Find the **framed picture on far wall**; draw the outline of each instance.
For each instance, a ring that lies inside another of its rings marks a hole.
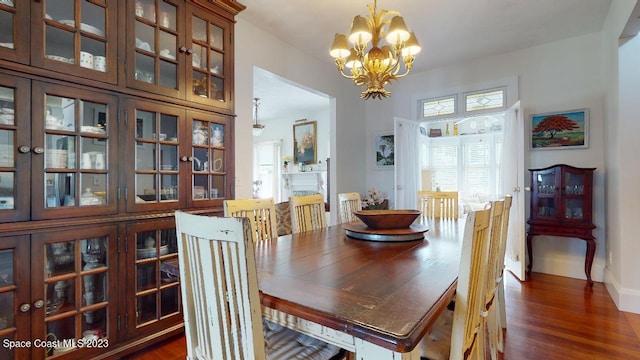
[[[390,133],[381,133],[374,135],[374,147],[373,151],[374,155],[374,167],[377,169],[392,169],[394,164],[394,137],[393,133],[389,132]]]
[[[532,150],[549,150],[572,149],[581,149],[588,148],[588,139],[589,109],[580,109],[567,111],[542,114],[534,114],[531,118],[531,132],[530,145]]]
[[[306,122],[294,123],[293,128],[293,144],[294,164],[297,164],[301,162],[304,164],[317,164],[317,121],[308,121]]]

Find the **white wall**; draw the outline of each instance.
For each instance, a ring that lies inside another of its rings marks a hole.
[[[605,277],[607,288],[620,310],[640,313],[640,272],[640,264],[637,260],[637,256],[640,252],[640,244],[637,240],[637,220],[640,216],[638,179],[640,178],[640,168],[637,157],[640,152],[640,143],[637,139],[637,135],[640,131],[640,111],[637,100],[640,96],[640,67],[640,40],[637,36],[619,47],[618,38],[636,2],[635,0],[618,0],[613,3],[603,29],[603,42],[606,46],[603,73],[612,75],[606,78],[607,95],[605,103],[606,107],[607,126],[605,130],[607,147],[605,151],[607,178],[606,184],[607,214],[607,253],[608,261]]]
[[[392,88],[393,112],[381,103],[367,102],[368,132],[374,132],[382,128],[391,128],[393,116],[416,119],[417,104],[414,100],[422,94],[432,94],[444,90],[477,85],[482,86],[497,79],[506,79],[517,77],[519,81],[519,95],[527,122],[532,114],[584,108],[590,108],[590,137],[588,150],[526,151],[527,168],[537,168],[559,163],[564,163],[580,167],[596,167],[594,197],[594,221],[597,228],[594,233],[597,240],[597,248],[591,276],[597,281],[602,281],[605,261],[605,236],[603,102],[604,96],[600,33],[595,33],[526,49],[458,64],[410,76],[400,81]],[[585,241],[578,239],[539,236],[534,239],[534,258],[533,271],[586,279],[584,268]],[[375,183],[382,188],[393,188],[393,177],[368,169],[368,183]],[[429,56],[426,51],[421,56]],[[528,176],[525,183],[530,184]],[[531,131],[528,124],[526,131]]]
[[[366,124],[363,101],[359,97],[359,93],[350,82],[342,78],[335,69],[335,64],[328,54],[326,61],[319,61],[313,58],[244,20],[240,12],[235,27],[235,106],[237,117],[235,121],[235,134],[236,198],[251,198],[252,158],[253,70],[254,65],[259,67],[303,86],[326,94],[331,98],[329,127],[326,131],[332,141],[326,154],[340,154],[332,157],[330,186],[333,194],[332,203],[335,204],[336,192],[359,191],[364,188],[365,163],[361,160],[365,158]],[[335,206],[333,206],[330,220],[335,223],[336,215]],[[339,153],[335,149],[342,149]]]

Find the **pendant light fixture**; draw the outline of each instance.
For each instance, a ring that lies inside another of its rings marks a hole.
[[[253,136],[257,137],[261,135],[263,131],[265,126],[261,124],[259,124],[258,117],[258,110],[260,102],[260,98],[254,98],[254,117],[253,132]]]

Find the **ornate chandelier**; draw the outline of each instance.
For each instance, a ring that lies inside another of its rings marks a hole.
[[[371,14],[366,18],[358,15],[353,18],[349,40],[353,44],[353,48],[349,48],[346,35],[337,33],[329,54],[334,58],[339,72],[345,77],[352,80],[354,84],[366,88],[361,94],[362,99],[376,98],[381,99],[390,96],[390,92],[385,89],[385,85],[407,75],[411,70],[416,54],[420,52],[421,48],[413,32],[408,30],[399,12],[383,10],[377,12],[376,5],[377,1],[375,0],[373,6],[368,5]],[[379,46],[379,41],[384,38],[390,45]],[[345,73],[345,67],[350,68],[350,75]],[[384,29],[388,24],[388,30]],[[399,74],[403,68],[404,72]]]

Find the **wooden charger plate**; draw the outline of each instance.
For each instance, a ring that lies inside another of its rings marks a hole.
[[[373,229],[360,222],[343,223],[343,228],[345,229],[345,233],[348,237],[363,240],[387,242],[397,242],[423,240],[424,238],[424,233],[428,230],[427,226],[420,224],[413,224],[406,228],[386,229]]]

